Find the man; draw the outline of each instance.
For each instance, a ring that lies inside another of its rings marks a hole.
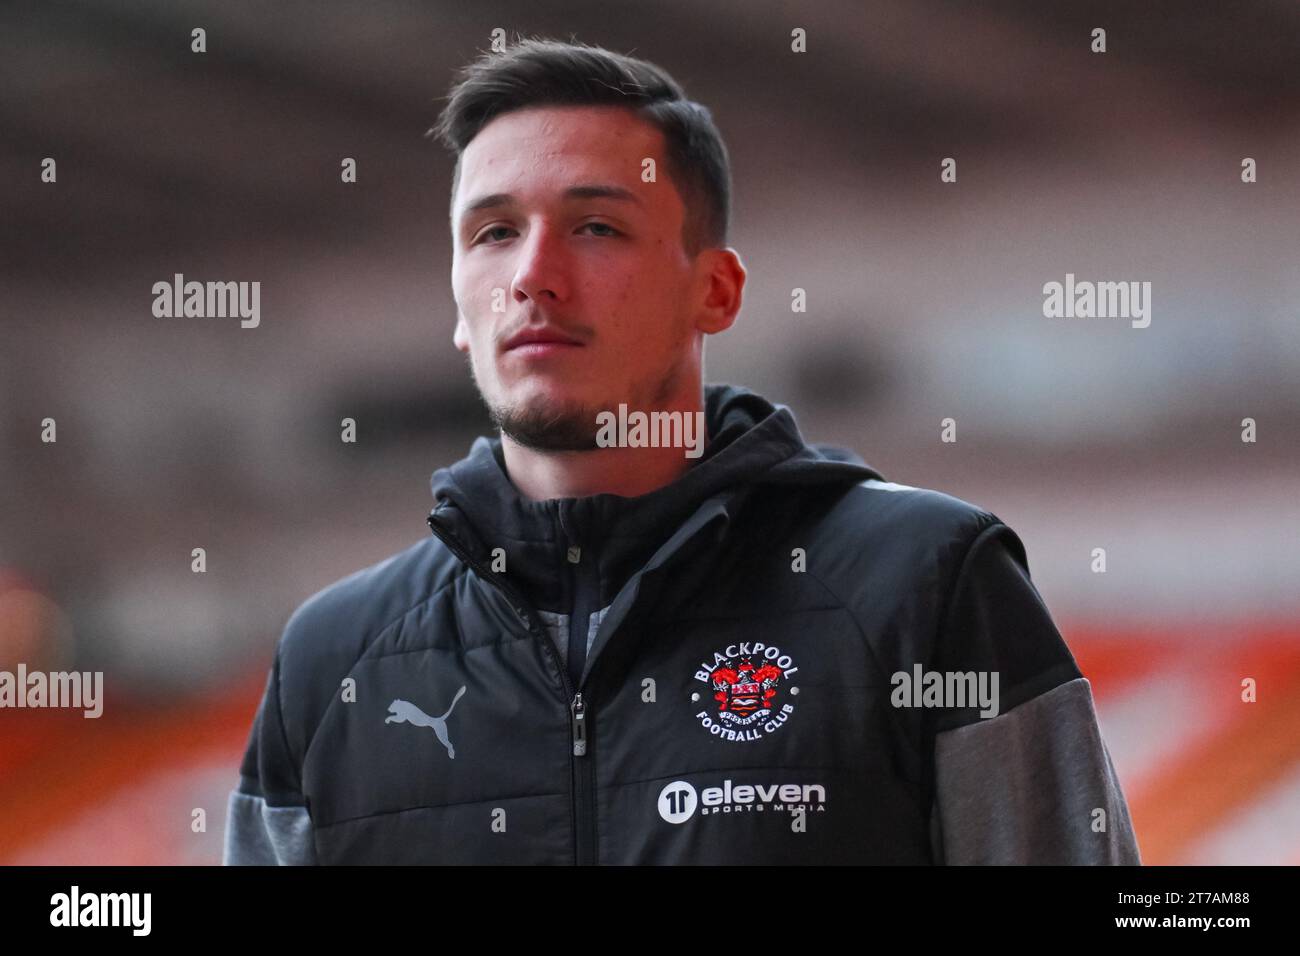
[[[434,473],[431,537],[316,594],[293,613],[280,640],[228,814],[226,863],[1139,863],[1128,811],[1096,722],[1090,689],[1031,583],[1021,540],[993,514],[942,493],[887,482],[851,452],[806,445],[789,410],[739,387],[702,386],[704,337],[733,325],[747,273],[726,240],[729,203],[728,155],[708,113],[656,66],[595,48],[530,39],[466,68],[435,130],[457,155],[451,210],[455,336],[501,437],[477,439],[467,459]]]

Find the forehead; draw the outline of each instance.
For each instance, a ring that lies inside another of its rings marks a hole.
[[[658,178],[663,178],[663,133],[628,109],[616,107],[546,106],[514,111],[491,120],[462,152],[457,198],[496,192],[521,192],[526,184],[567,186],[573,178],[599,174],[601,178],[631,187],[641,182],[642,162],[646,157],[655,159]]]

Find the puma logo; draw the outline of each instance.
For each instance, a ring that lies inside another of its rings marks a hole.
[[[450,758],[454,759],[454,749],[449,739],[446,721],[459,698],[465,693],[467,687],[463,686],[456,692],[447,711],[441,717],[433,717],[423,712],[419,707],[405,700],[396,699],[390,705],[388,714],[384,723],[405,722],[418,726],[429,727],[433,729],[438,739],[447,750]]]

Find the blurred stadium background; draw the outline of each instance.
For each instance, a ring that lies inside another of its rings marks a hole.
[[[852,446],[891,480],[940,489],[996,511],[1026,542],[1033,577],[1096,692],[1102,728],[1133,812],[1145,863],[1300,863],[1300,270],[1300,8],[1288,3],[1117,2],[1050,10],[1030,0],[827,2],[476,3],[216,3],[211,0],[9,3],[0,8],[0,412],[0,668],[104,670],[105,713],[0,710],[0,863],[211,863],[219,860],[225,805],[280,627],[309,594],[426,536],[429,473],[461,456],[488,425],[452,336],[447,209],[451,159],[425,138],[454,69],[487,45],[493,28],[576,38],[658,61],[713,111],[733,155],[734,237],[751,277],[739,325],[708,345],[708,380],[741,383],[793,408],[807,437]],[[1070,272],[1082,279],[1150,280],[1154,319],[1143,331],[1120,319],[1045,320],[1041,286]],[[245,332],[234,319],[154,319],[150,287],[173,276],[261,281],[262,326]],[[940,184],[939,161],[958,158],[958,185]],[[357,418],[359,443],[338,441],[341,417]],[[341,158],[358,159],[358,184],[339,183]],[[1107,28],[1109,53],[1089,53],[1089,31]],[[790,314],[791,288],[808,289],[809,312]],[[789,53],[792,28],[808,30],[809,53]],[[38,181],[45,156],[58,159],[58,185]],[[1259,161],[1259,183],[1239,182],[1244,156]],[[939,442],[939,421],[957,418],[958,442]],[[207,548],[207,574],[190,572],[191,548]],[[190,29],[207,29],[207,53],[190,53]],[[1240,702],[1242,678],[1258,681],[1259,702]],[[39,441],[44,417],[58,420],[57,444]],[[1091,573],[1092,548],[1107,549],[1108,573]],[[1257,419],[1258,443],[1240,441],[1242,418]],[[192,808],[207,811],[206,833],[191,833]]]

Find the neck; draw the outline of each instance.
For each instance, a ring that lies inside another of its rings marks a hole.
[[[519,492],[531,500],[589,496],[605,493],[628,497],[644,495],[670,484],[686,472],[697,458],[687,458],[683,447],[610,447],[581,451],[546,451],[524,447],[503,433],[502,446],[507,474]],[[655,411],[681,412],[684,422],[703,421],[701,401],[696,397]],[[629,415],[638,409],[628,408]],[[707,439],[700,435],[701,444]]]

